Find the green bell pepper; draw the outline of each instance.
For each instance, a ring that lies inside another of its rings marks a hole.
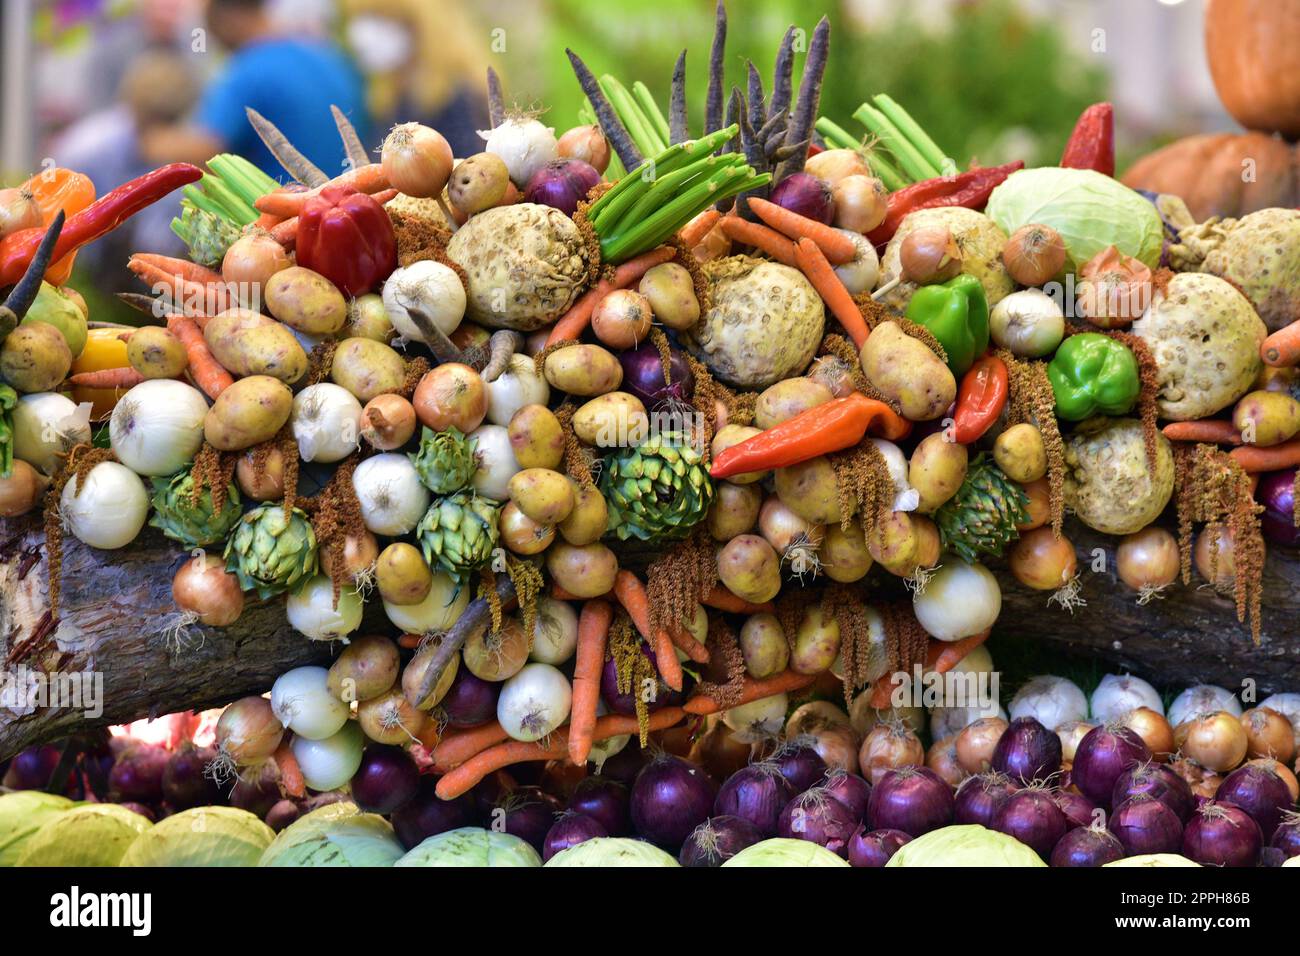
[[[919,287],[913,294],[906,312],[907,318],[927,328],[945,349],[949,369],[959,378],[989,346],[989,309],[982,284],[976,277],[963,273],[944,283]]]
[[[1139,365],[1133,352],[1121,342],[1098,333],[1081,333],[1066,337],[1047,366],[1047,374],[1052,386],[1056,402],[1056,413],[1059,418],[1071,421],[1081,421],[1095,414],[1122,415],[1132,410],[1138,399],[1141,387]]]

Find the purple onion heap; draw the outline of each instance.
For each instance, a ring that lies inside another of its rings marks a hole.
[[[1167,804],[1178,816],[1181,822],[1186,823],[1193,811],[1195,803],[1191,789],[1187,781],[1164,764],[1148,761],[1129,768],[1121,773],[1116,780],[1112,793],[1111,806],[1118,807],[1128,799],[1139,794],[1150,796]]]
[[[1292,809],[1294,804],[1288,784],[1276,773],[1264,765],[1248,764],[1233,771],[1224,778],[1215,794],[1215,801],[1234,804],[1250,815],[1259,826],[1265,841],[1270,841],[1285,812]]]
[[[631,828],[629,806],[630,797],[628,788],[619,782],[599,774],[584,778],[575,787],[567,803],[567,809],[595,818],[604,828],[609,836],[626,836]]]
[[[1262,534],[1272,543],[1289,547],[1300,547],[1300,528],[1295,525],[1294,519],[1296,502],[1294,492],[1297,469],[1293,468],[1263,475],[1256,491],[1256,500],[1265,508],[1260,517]]]
[[[609,836],[609,832],[598,820],[588,814],[565,810],[555,821],[547,833],[543,843],[542,855],[543,861],[548,861],[557,853],[591,839]]]
[[[1095,824],[1069,830],[1057,843],[1052,851],[1049,862],[1052,867],[1095,868],[1125,858],[1124,846],[1116,836],[1101,826]]]
[[[912,839],[908,834],[892,829],[884,829],[867,832],[861,826],[849,841],[848,858],[850,865],[856,867],[877,868],[884,867],[896,851]]]
[[[860,776],[841,769],[831,769],[826,774],[822,786],[830,795],[847,807],[856,821],[860,822],[865,819],[871,791],[871,784]]]
[[[601,174],[589,164],[581,160],[572,158],[560,158],[547,163],[535,172],[526,185],[524,201],[554,208],[572,217],[579,203],[585,200],[589,191],[601,181]]]
[[[771,760],[796,794],[800,793],[811,788],[824,778],[828,767],[814,746],[815,741],[811,737],[801,736],[783,742],[771,756]]]
[[[954,806],[954,822],[958,824],[976,824],[989,828],[997,809],[1018,789],[1005,774],[991,771],[966,778],[957,788]]]
[[[419,789],[420,775],[415,762],[405,750],[399,747],[373,744],[363,752],[360,766],[350,782],[354,802],[364,811],[382,814],[390,814],[415,797]]]

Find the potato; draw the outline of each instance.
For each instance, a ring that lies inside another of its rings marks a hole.
[[[833,581],[849,583],[862,579],[872,567],[873,559],[867,545],[861,524],[855,519],[845,531],[839,522],[825,527],[823,541],[818,551],[823,573]]]
[[[561,588],[580,598],[594,598],[607,593],[613,586],[618,569],[618,560],[609,548],[599,542],[578,546],[558,541],[546,553],[546,567],[552,578]]]
[[[418,548],[408,542],[394,542],[386,547],[378,556],[375,567],[375,582],[381,597],[386,603],[405,606],[419,604],[427,597],[433,582],[432,571]]]
[[[57,328],[45,322],[28,322],[17,327],[5,338],[0,350],[0,377],[20,392],[29,393],[52,391],[62,383],[70,370],[73,358],[67,341]]]
[[[557,468],[562,461],[565,444],[565,435],[557,417],[544,404],[530,404],[522,407],[512,416],[508,425],[508,434],[516,460],[522,468]]]
[[[740,630],[739,643],[748,675],[756,679],[774,676],[787,668],[790,654],[789,643],[777,618],[771,613],[758,613],[747,618]]]
[[[778,382],[764,390],[756,400],[754,414],[754,425],[761,429],[770,428],[787,420],[808,409],[832,400],[834,396],[828,386],[805,377],[795,377]]]
[[[814,524],[838,524],[842,518],[835,477],[829,460],[823,455],[792,466],[775,469],[775,489],[779,498],[799,516]]]
[[[327,689],[346,702],[367,700],[384,693],[395,685],[400,671],[400,652],[395,642],[383,635],[367,635],[354,639],[343,649],[328,670]]]
[[[568,477],[556,471],[544,468],[525,468],[509,479],[509,498],[527,517],[540,524],[555,524],[566,519],[573,509],[576,501],[575,493]]]
[[[728,424],[718,429],[711,443],[711,455],[714,460],[725,450],[761,433],[762,429],[750,426]],[[734,484],[750,484],[760,481],[767,475],[769,471],[748,472],[730,476],[727,480]]]
[[[940,418],[956,398],[957,382],[944,362],[922,342],[905,334],[896,322],[880,322],[861,349],[860,358],[865,376],[882,394],[898,403],[904,416],[912,421],[924,421]]]
[[[572,395],[583,396],[596,396],[611,392],[621,384],[623,376],[622,366],[617,357],[602,346],[591,344],[575,344],[551,353],[545,360],[543,368],[544,377],[551,386]]]
[[[267,308],[276,319],[301,332],[311,335],[332,335],[342,329],[348,317],[347,303],[339,289],[325,277],[305,267],[293,266],[275,273],[266,283],[264,292]]]
[[[776,597],[781,588],[780,558],[770,544],[760,536],[752,534],[742,534],[728,541],[717,553],[718,575],[725,586],[740,598],[756,603],[766,602]]]
[[[965,445],[948,440],[942,432],[929,435],[917,444],[909,462],[908,483],[919,492],[919,501],[917,510],[924,513],[933,513],[956,493],[965,479],[968,465],[968,451]]]
[[[127,356],[132,368],[147,379],[173,378],[181,374],[188,364],[188,358],[183,344],[173,333],[163,327],[145,326],[133,332],[127,342]]]
[[[1042,434],[1038,428],[1028,423],[1020,423],[1005,430],[996,439],[994,445],[994,457],[997,464],[1009,478],[1022,483],[1032,482],[1044,476],[1047,471],[1047,458]]]
[[[608,506],[598,489],[593,486],[582,486],[571,478],[569,479],[574,491],[574,506],[567,518],[560,522],[558,529],[565,541],[572,545],[582,546],[595,542],[604,535],[608,524]]]
[[[288,420],[292,409],[293,393],[283,382],[270,376],[256,375],[237,380],[222,391],[207,413],[204,424],[204,433],[206,441],[219,451],[233,451],[246,449],[272,438]]]
[[[1243,441],[1261,446],[1271,446],[1288,440],[1300,432],[1300,403],[1288,393],[1264,390],[1251,392],[1240,399],[1234,409],[1232,420],[1235,427],[1242,433]]]
[[[808,608],[798,626],[790,653],[789,668],[796,673],[815,674],[829,670],[838,657],[841,637],[838,625],[833,616],[827,615],[819,604]]]
[[[717,541],[724,542],[753,529],[757,521],[763,497],[761,489],[755,485],[738,485],[728,481],[720,481],[716,484],[714,498],[706,518],[711,536]]]
[[[332,381],[346,389],[364,404],[381,393],[399,391],[405,382],[406,368],[403,358],[388,345],[371,339],[355,337],[342,340],[336,347],[330,374]]]
[[[235,308],[221,313],[211,319],[204,328],[204,339],[209,349],[220,364],[237,377],[266,375],[288,384],[295,384],[305,375],[308,365],[306,352],[288,327],[251,310]]]
[[[685,267],[675,262],[659,264],[647,271],[639,283],[638,291],[648,299],[655,317],[668,328],[680,331],[692,328],[700,318],[700,306],[691,274]]]
[[[902,576],[911,573],[915,568],[920,542],[908,513],[895,511],[880,520],[875,521],[866,537],[869,550],[873,560],[892,573]]]
[[[556,531],[555,526],[536,522],[524,514],[513,501],[507,501],[497,521],[502,543],[512,552],[523,555],[536,555],[547,549],[555,539]]]
[[[573,431],[580,440],[587,444],[605,448],[634,445],[643,440],[648,433],[649,421],[644,404],[629,392],[608,392],[595,398],[582,405],[574,414],[572,420]]]

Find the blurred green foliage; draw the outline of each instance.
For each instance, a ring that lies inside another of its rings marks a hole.
[[[956,5],[944,24],[922,22],[916,13],[905,13],[886,26],[867,31],[848,20],[840,4],[775,0],[743,5],[732,0],[727,41],[726,83],[744,88],[746,59],[754,59],[769,92],[772,62],[784,29],[792,23],[809,35],[823,11],[832,23],[831,54],[821,100],[821,111],[851,131],[866,133],[850,116],[868,96],[885,91],[905,106],[944,150],[964,164],[973,158],[986,165],[1023,157],[1029,165],[1055,163],[1081,109],[1106,96],[1105,72],[1068,51],[1054,23],[1022,13],[1011,0],[998,0]],[[561,130],[574,123],[583,98],[561,51],[571,46],[597,74],[613,73],[627,84],[639,79],[646,83],[665,107],[673,62],[682,48],[688,48],[688,99],[693,130],[701,128],[714,4],[708,0],[660,0],[652,7],[608,0],[595,17],[587,0],[550,0],[541,47],[545,64],[543,102],[548,105],[547,122]],[[796,74],[802,67],[803,56],[796,58]]]

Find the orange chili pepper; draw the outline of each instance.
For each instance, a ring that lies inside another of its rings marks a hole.
[[[962,444],[970,444],[982,436],[997,420],[1008,400],[1008,369],[1001,359],[993,355],[985,355],[975,361],[962,379],[954,414],[953,439]]]
[[[825,454],[850,448],[860,443],[868,431],[892,441],[906,436],[911,431],[911,423],[897,414],[886,404],[855,392],[807,410],[742,442],[727,449],[717,456],[710,470],[713,478],[724,478],[738,474],[794,465]]]
[[[20,187],[32,195],[41,211],[42,225],[48,226],[58,211],[62,210],[68,218],[87,207],[96,199],[95,186],[89,177],[82,173],[65,168],[53,167],[36,174]],[[50,267],[45,276],[46,281],[59,286],[66,283],[71,274],[76,255],[73,251]]]

